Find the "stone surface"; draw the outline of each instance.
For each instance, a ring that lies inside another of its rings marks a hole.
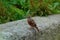
[[[35,20],[35,21],[40,31],[41,32],[38,32],[34,29],[30,29],[30,27],[27,23],[26,19],[16,21],[12,22],[9,22],[4,24],[0,24],[0,40],[60,40],[60,14],[56,15],[52,15],[47,17],[39,17],[37,16],[32,18]]]

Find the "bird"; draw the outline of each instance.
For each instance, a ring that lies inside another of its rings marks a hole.
[[[30,28],[35,28],[39,33],[39,30],[35,22],[31,17],[32,16],[28,16],[27,19],[27,23],[32,27]]]

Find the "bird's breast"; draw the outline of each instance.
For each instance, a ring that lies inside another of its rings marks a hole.
[[[28,20],[28,24],[33,27],[37,25],[33,22],[31,21],[33,20]]]

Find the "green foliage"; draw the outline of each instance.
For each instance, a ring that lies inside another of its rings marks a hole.
[[[15,4],[15,2],[12,3],[11,1],[11,3],[7,1],[1,1],[0,4],[0,23],[3,23],[11,21],[17,20],[25,18],[26,14],[26,11],[25,11],[14,6],[13,4]],[[6,2],[6,3],[5,4],[5,2]]]
[[[30,14],[33,16],[37,15],[38,16],[48,16],[48,15],[60,13],[60,7],[59,9],[60,5],[60,1],[58,0],[37,0],[37,2],[33,2],[34,4],[33,8],[31,9],[34,10],[29,12],[33,12]],[[34,1],[35,1],[36,0],[34,0]]]
[[[55,14],[60,13],[60,0],[31,0],[33,1],[29,0],[0,0],[0,24],[3,23],[5,23],[11,21],[19,20],[25,18],[30,14],[32,15],[30,16],[47,16],[51,14]]]

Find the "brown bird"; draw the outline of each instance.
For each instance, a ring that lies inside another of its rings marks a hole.
[[[39,30],[34,20],[29,16],[28,15],[27,20],[28,24],[32,27],[30,28],[36,28],[39,33]]]

